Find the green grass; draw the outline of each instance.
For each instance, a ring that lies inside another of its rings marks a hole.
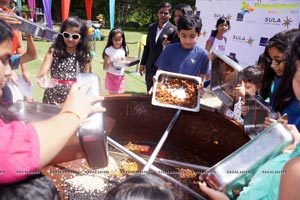
[[[26,64],[26,66],[31,75],[31,78],[34,85],[33,90],[33,97],[36,102],[41,102],[43,97],[44,89],[40,88],[36,82],[36,76],[37,76],[43,61],[44,56],[52,43],[44,41],[35,41],[36,46],[38,54],[38,58],[37,59]],[[101,34],[106,37],[104,41],[91,41],[91,45],[95,45],[96,55],[92,62],[92,71],[100,76],[101,86],[101,93],[105,96],[107,93],[104,86],[105,82],[104,83],[105,77],[105,72],[103,69],[103,65],[102,52],[107,41],[109,30],[107,29],[102,29]],[[135,74],[137,69],[137,65],[130,67],[126,68],[125,77],[126,75],[125,88],[126,89],[125,93],[136,94],[146,94],[146,89],[144,77]],[[129,56],[138,56],[139,50],[138,43],[144,33],[141,32],[125,31],[126,41],[129,47]],[[23,44],[26,50],[26,41],[23,41]]]

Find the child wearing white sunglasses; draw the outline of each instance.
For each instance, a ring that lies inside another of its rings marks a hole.
[[[90,73],[91,61],[90,49],[88,43],[88,29],[83,20],[76,16],[71,16],[64,21],[61,27],[60,33],[55,41],[50,48],[45,57],[38,76],[38,82],[41,87],[46,89],[45,90],[43,99],[43,103],[54,104],[60,104],[65,101],[70,89],[72,84],[76,82],[77,73]],[[47,74],[50,72],[51,76],[50,81],[47,77]]]

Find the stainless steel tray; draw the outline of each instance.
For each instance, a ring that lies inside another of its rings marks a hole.
[[[267,103],[262,99],[258,97],[256,98],[246,99],[245,105],[248,106],[249,109],[247,113],[244,118],[244,129],[247,134],[248,132],[249,137],[252,138],[259,134],[260,133],[264,130],[264,125],[265,117],[268,117],[271,110],[270,109]]]
[[[153,105],[165,107],[196,112],[200,111],[200,94],[196,86],[200,84],[201,78],[199,77],[186,75],[159,70],[156,74],[157,80],[154,84],[153,89],[152,101],[151,101]]]
[[[50,118],[59,113],[61,109],[61,107],[56,105],[46,104],[35,102],[30,103],[22,101],[18,101],[12,105],[7,109],[15,115],[18,120],[23,121],[27,123],[36,121],[45,120]]]
[[[222,112],[222,111],[224,108],[223,102],[214,94],[211,90],[204,88],[204,91],[200,100],[200,102],[201,110],[205,110],[213,112]]]
[[[140,58],[136,57],[126,57],[120,60],[113,61],[115,66],[122,67],[130,67],[135,65],[139,63],[140,62]]]
[[[212,167],[199,177],[204,181],[213,188],[220,191],[224,191],[229,194],[235,189],[241,190],[244,185],[246,185],[254,174],[256,169],[271,158],[279,154],[282,150],[285,147],[292,142],[294,139],[291,133],[280,123],[276,123],[271,126],[265,130],[259,135],[241,147],[236,151],[228,156],[224,159]]]
[[[226,56],[227,55],[216,53],[218,52],[213,51],[213,54],[217,57],[213,60],[212,64],[211,83],[211,90],[218,96],[221,101],[231,109],[233,109],[234,104],[233,89],[238,85],[242,83],[243,75],[243,68],[238,64]]]
[[[35,37],[47,40],[53,42],[55,41],[59,33],[49,28],[43,27],[35,23],[29,21],[23,18],[16,15],[10,14],[0,10],[0,12],[5,13],[21,21],[23,23],[16,25],[17,24],[12,24],[12,27],[21,31],[22,32],[29,34]]]
[[[87,159],[89,166],[93,169],[106,167],[108,164],[108,145],[104,127],[103,114],[101,113],[96,113],[89,117],[87,121],[84,125],[79,128],[78,135],[80,144]],[[100,80],[97,74],[91,73],[79,73],[77,76],[77,80],[78,84],[83,84],[89,81],[92,85],[92,88],[88,91],[87,96],[100,96]],[[101,106],[101,103],[95,103],[95,107]]]

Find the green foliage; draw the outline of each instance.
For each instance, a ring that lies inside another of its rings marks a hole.
[[[29,13],[29,9],[27,5],[23,5],[22,8],[22,12],[27,13]]]
[[[131,21],[138,22],[142,26],[147,25],[157,20],[157,8],[159,4],[164,1],[158,0],[115,0],[115,22],[116,26],[123,26],[127,22]],[[94,0],[92,7],[92,20],[97,20],[97,16],[100,12],[105,19],[105,24],[109,25],[109,0]],[[70,15],[76,15],[86,20],[85,4],[85,0],[71,0],[70,9]],[[61,8],[61,0],[52,0],[52,16],[53,20],[60,22],[61,18],[61,12],[54,8]],[[185,1],[177,0],[170,0],[166,1],[172,4],[174,9],[177,4],[182,3],[186,3],[194,7],[196,0],[183,0]],[[41,1],[37,1],[37,7],[42,7]]]

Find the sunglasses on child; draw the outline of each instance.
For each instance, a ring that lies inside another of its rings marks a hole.
[[[79,34],[71,34],[67,32],[63,32],[62,35],[65,39],[69,39],[71,37],[73,40],[77,40],[81,38],[81,35]]]

